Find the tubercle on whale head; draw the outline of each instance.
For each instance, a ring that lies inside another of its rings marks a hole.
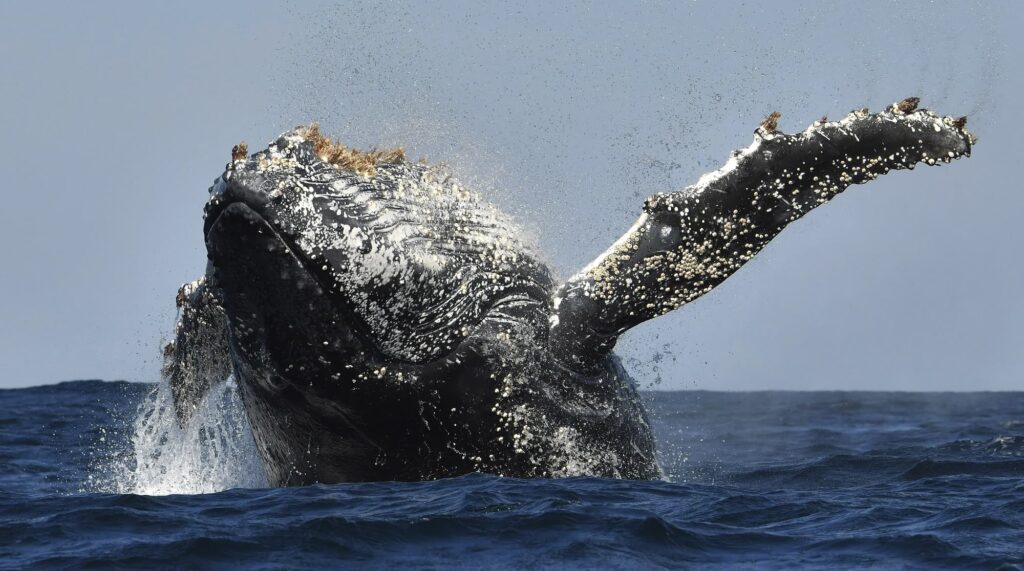
[[[270,144],[266,150],[248,156],[248,145],[243,141],[231,149],[231,161],[226,165],[223,173],[209,189],[210,197],[206,207],[207,224],[212,222],[220,208],[234,201],[244,202],[261,214],[268,214],[268,204],[285,198],[286,191],[302,190],[301,177],[295,178],[295,173],[305,174],[315,169],[318,162],[366,178],[376,177],[378,167],[385,165],[397,165],[406,163],[404,148],[398,147],[362,151],[332,140],[321,132],[319,124],[314,122],[306,126],[299,126],[281,136]]]

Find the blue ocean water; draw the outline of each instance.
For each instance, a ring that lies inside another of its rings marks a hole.
[[[799,568],[1024,569],[1024,393],[912,394],[905,393],[783,392],[725,393],[689,391],[647,393],[668,481],[638,482],[599,479],[517,480],[477,474],[434,482],[325,485],[286,489],[259,488],[264,480],[230,386],[210,404],[209,423],[188,433],[169,427],[153,385],[84,381],[44,387],[0,391],[0,568],[359,568],[506,568],[529,569],[560,568]]]

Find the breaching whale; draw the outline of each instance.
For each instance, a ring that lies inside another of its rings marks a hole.
[[[176,337],[165,349],[164,373],[170,382],[179,420],[185,424],[210,386],[234,375],[271,483],[278,485],[377,480],[422,480],[480,471],[515,477],[595,476],[651,480],[660,476],[650,425],[634,384],[612,351],[618,337],[635,325],[678,308],[712,289],[749,260],[786,226],[853,184],[865,183],[891,170],[943,163],[969,154],[975,138],[965,130],[965,120],[935,115],[910,97],[877,114],[858,109],[838,121],[819,120],[796,135],[780,133],[774,113],[756,129],[753,143],[688,188],[647,198],[637,222],[603,254],[563,283],[556,283],[542,258],[523,241],[514,223],[440,167],[406,161],[401,151],[358,152],[326,139],[315,125],[289,131],[252,156],[242,144],[210,190],[203,229],[208,255],[206,276],[180,288]]]

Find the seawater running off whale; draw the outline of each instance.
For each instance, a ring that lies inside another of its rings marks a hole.
[[[617,338],[633,326],[678,308],[711,290],[753,257],[786,226],[854,184],[866,183],[889,171],[945,163],[969,155],[976,138],[966,131],[966,119],[934,115],[909,97],[876,114],[860,109],[835,122],[823,118],[797,134],[779,132],[777,113],[757,127],[751,146],[733,153],[724,166],[681,191],[656,194],[644,202],[638,221],[604,253],[564,283],[556,283],[541,256],[523,243],[513,222],[441,167],[406,161],[402,149],[362,152],[328,140],[315,125],[291,130],[254,155],[242,144],[210,190],[203,229],[208,255],[207,274],[179,290],[176,339],[166,347],[164,370],[179,424],[187,425],[211,388],[234,378],[269,482],[278,485],[380,480],[424,480],[477,472],[520,477],[596,476],[650,480],[661,476],[650,424],[634,384],[613,351]]]

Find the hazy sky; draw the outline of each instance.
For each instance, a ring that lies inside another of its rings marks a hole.
[[[943,167],[896,173],[845,194],[791,227],[721,287],[687,307],[636,329],[619,346],[645,386],[660,378],[662,388],[751,389],[1024,389],[1024,268],[1021,257],[1024,190],[1020,182],[1024,3],[653,2],[565,7],[562,3],[368,4],[263,4],[249,0],[237,3],[0,2],[0,178],[3,260],[0,294],[0,388],[82,378],[157,380],[160,344],[173,332],[175,289],[204,272],[201,212],[208,187],[229,159],[231,145],[246,139],[252,151],[293,125],[315,120],[354,146],[403,144],[411,156],[446,162],[521,221],[565,277],[600,253],[631,224],[648,194],[685,187],[749,142],[756,124],[773,109],[782,112],[781,129],[794,132],[824,114],[837,118],[856,106],[876,109],[912,94],[942,114],[967,114],[980,140],[973,158]]]

